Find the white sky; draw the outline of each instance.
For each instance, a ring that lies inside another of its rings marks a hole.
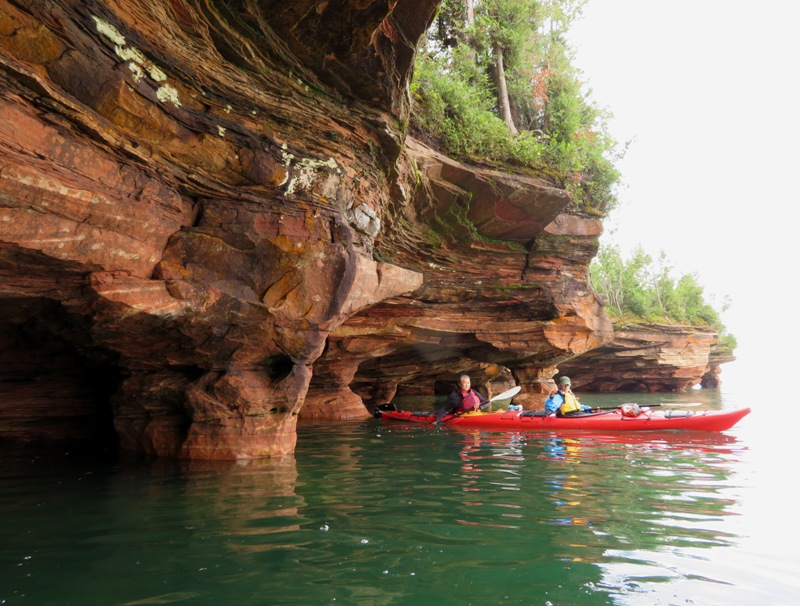
[[[707,297],[719,308],[723,296],[730,296],[733,304],[722,320],[738,340],[737,363],[723,366],[723,380],[727,382],[733,369],[758,373],[749,380],[762,382],[779,361],[789,361],[800,340],[796,294],[800,237],[800,184],[795,182],[800,170],[800,0],[673,0],[669,2],[634,0],[589,0],[582,17],[571,28],[570,40],[575,52],[574,64],[582,71],[594,102],[614,114],[610,129],[617,141],[633,141],[620,167],[625,186],[620,192],[620,205],[607,222],[603,242],[619,244],[625,254],[639,243],[655,258],[663,249],[673,269],[672,277],[695,272]]]

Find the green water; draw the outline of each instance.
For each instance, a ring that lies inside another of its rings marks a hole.
[[[682,605],[798,604],[796,534],[773,516],[775,474],[764,473],[772,463],[774,441],[762,439],[755,413],[726,433],[551,434],[454,431],[382,424],[377,420],[301,428],[296,455],[242,465],[142,460],[115,456],[104,459],[63,449],[39,454],[5,448],[0,466],[0,604],[68,605],[200,604],[527,605],[678,604]],[[686,395],[675,398],[687,407],[698,406]],[[615,399],[606,395],[592,403],[607,405]]]

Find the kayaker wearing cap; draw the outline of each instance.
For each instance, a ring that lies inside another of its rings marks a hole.
[[[591,411],[590,407],[581,404],[576,396],[571,392],[571,382],[570,378],[566,376],[561,376],[558,381],[559,387],[557,390],[553,390],[545,402],[545,411],[549,414],[555,413],[559,416],[567,416],[580,412]]]
[[[465,374],[460,376],[459,381],[459,387],[449,395],[443,407],[437,411],[437,422],[447,414],[460,414],[480,409],[485,404],[489,403],[481,394],[471,387],[471,381],[469,376]]]

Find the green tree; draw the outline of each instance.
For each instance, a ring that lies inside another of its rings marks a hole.
[[[612,318],[621,321],[637,321],[684,324],[698,326],[707,326],[719,332],[724,345],[735,348],[736,342],[732,335],[728,335],[717,310],[705,300],[704,291],[695,274],[685,274],[675,280],[664,252],[655,260],[639,245],[627,260],[623,258],[617,246],[602,246],[590,267],[590,280],[593,288],[605,298],[607,311]],[[727,310],[727,302],[721,310]]]
[[[571,192],[577,207],[589,213],[602,216],[616,204],[614,189],[620,177],[613,163],[622,155],[616,142],[607,134],[606,115],[591,104],[583,93],[578,71],[571,66],[566,36],[569,26],[579,14],[585,0],[445,0],[419,52],[412,88],[414,107],[412,114],[412,132],[448,154],[521,166],[559,179]]]

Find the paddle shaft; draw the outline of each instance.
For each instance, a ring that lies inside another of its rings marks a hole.
[[[621,405],[617,405],[619,406],[607,407],[592,407],[591,410],[615,410],[619,409]],[[658,407],[663,405],[661,404],[646,404],[640,406],[647,407]]]

